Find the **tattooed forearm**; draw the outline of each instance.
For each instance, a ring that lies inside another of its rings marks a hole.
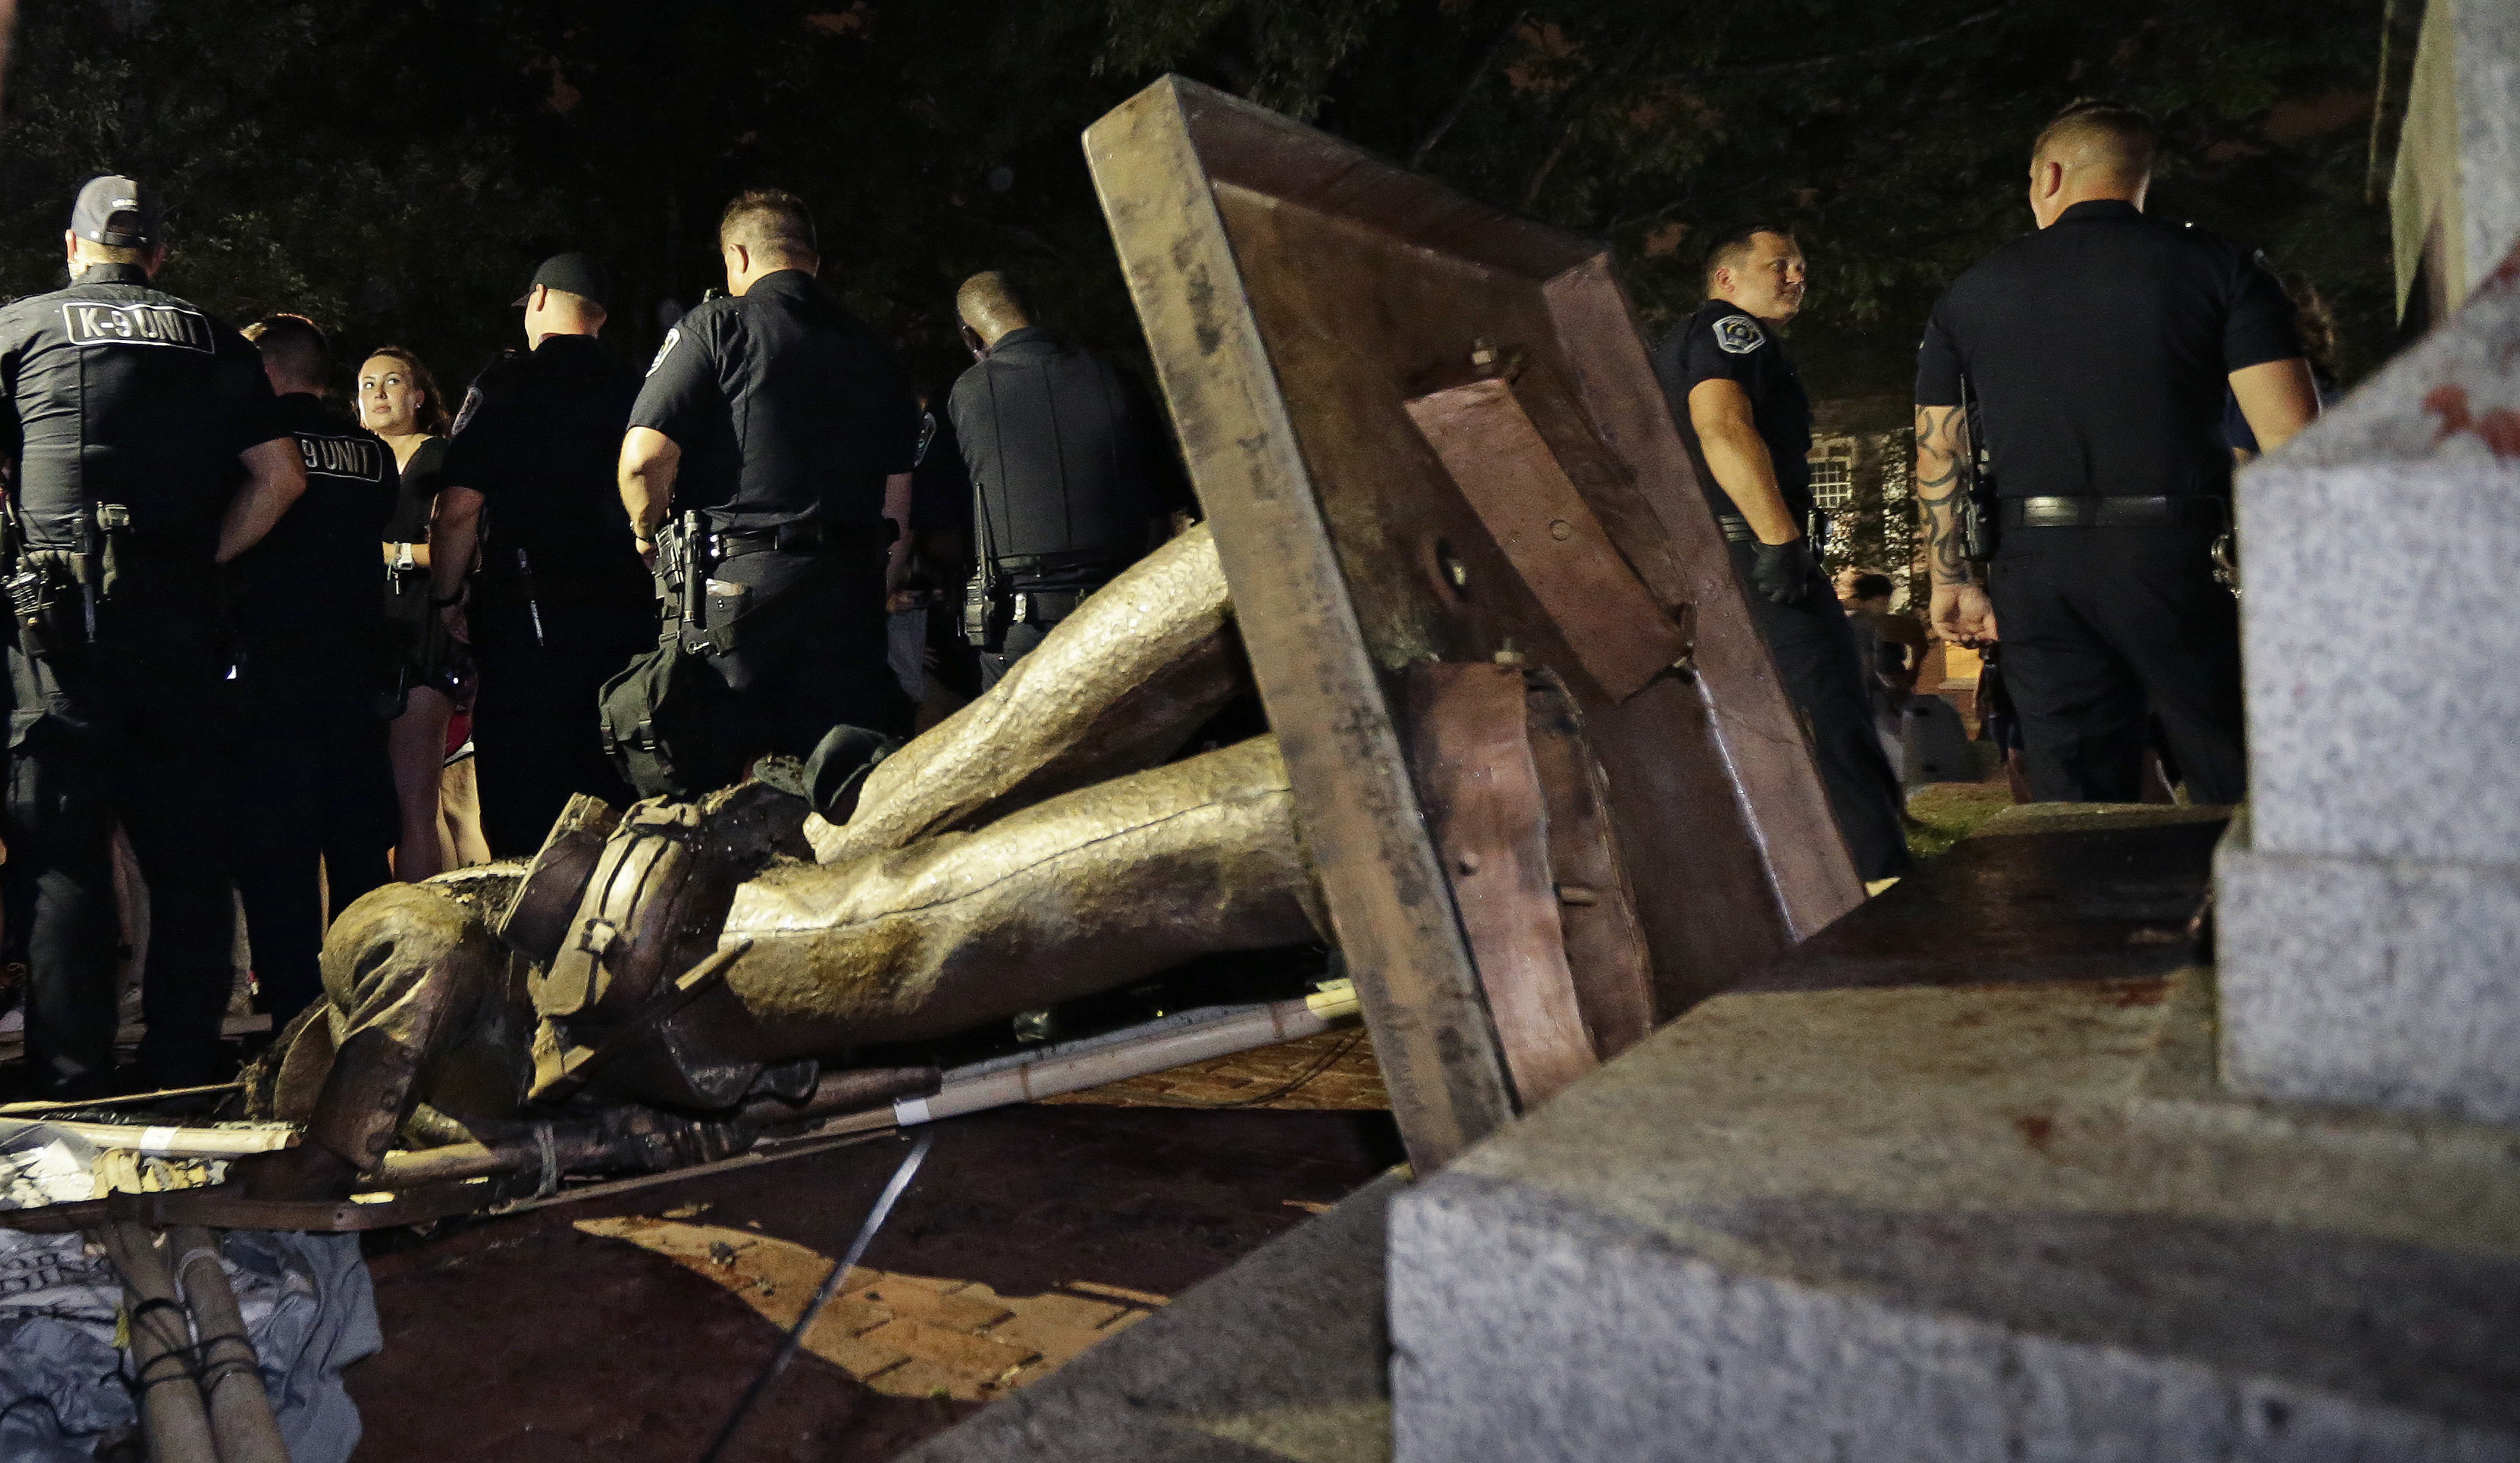
[[[1960,584],[1970,581],[1963,554],[1958,517],[1964,505],[1968,444],[1964,412],[1958,406],[1919,406],[1914,415],[1915,457],[1914,489],[1926,537],[1931,580],[1937,584]]]

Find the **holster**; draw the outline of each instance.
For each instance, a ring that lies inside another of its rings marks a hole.
[[[1958,532],[1962,557],[1971,563],[1984,564],[1992,561],[2001,545],[2001,499],[1993,490],[1973,487],[1963,494],[1959,509]]]
[[[83,644],[87,638],[82,608],[80,572],[88,556],[65,549],[29,549],[20,556],[19,567],[6,581],[21,650],[31,657],[51,660],[68,647]]]

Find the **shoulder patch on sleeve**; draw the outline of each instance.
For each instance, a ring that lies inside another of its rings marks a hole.
[[[450,436],[462,434],[474,417],[483,399],[482,389],[476,384],[470,389],[453,422],[449,432]]]
[[[1713,328],[1716,342],[1720,348],[1729,353],[1749,354],[1767,343],[1763,331],[1751,317],[1743,314],[1727,315],[1716,321]]]
[[[652,376],[661,366],[682,337],[682,326],[678,324],[668,330],[654,357],[652,358],[647,374]]]

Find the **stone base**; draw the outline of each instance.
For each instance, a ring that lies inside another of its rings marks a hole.
[[[2130,915],[2120,940],[2135,976],[2006,981],[2001,967],[1952,968],[1939,980],[1869,981],[1861,969],[1862,922],[1899,923],[1898,900],[1929,897],[1940,863],[1822,935],[1755,987],[1713,999],[1394,1202],[1389,1245],[1395,1456],[1404,1463],[1532,1459],[1817,1460],[2520,1459],[2520,1131],[2289,1106],[2224,1094],[2216,1084],[2210,971],[2144,971],[2175,924]],[[2178,860],[2144,852],[2177,829],[2107,833],[2002,838],[2002,867],[2038,866],[2048,838],[2086,839],[2045,898],[2091,939],[2093,908],[2143,909],[2172,879],[2201,896],[2207,869],[2193,839]],[[1803,960],[1826,961],[1828,981],[1792,979]]]
[[[2266,1095],[2316,1102],[2369,1104],[2520,1125],[2520,1002],[2511,998],[2513,973],[2520,970],[2520,866],[2322,856],[2258,851],[2243,818],[2235,821],[2217,854],[2217,917],[2225,1074],[2236,1087]]]

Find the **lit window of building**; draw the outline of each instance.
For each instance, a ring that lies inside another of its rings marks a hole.
[[[1853,506],[1852,459],[1846,456],[1831,455],[1811,457],[1811,485],[1817,507],[1825,512],[1844,512]]]

